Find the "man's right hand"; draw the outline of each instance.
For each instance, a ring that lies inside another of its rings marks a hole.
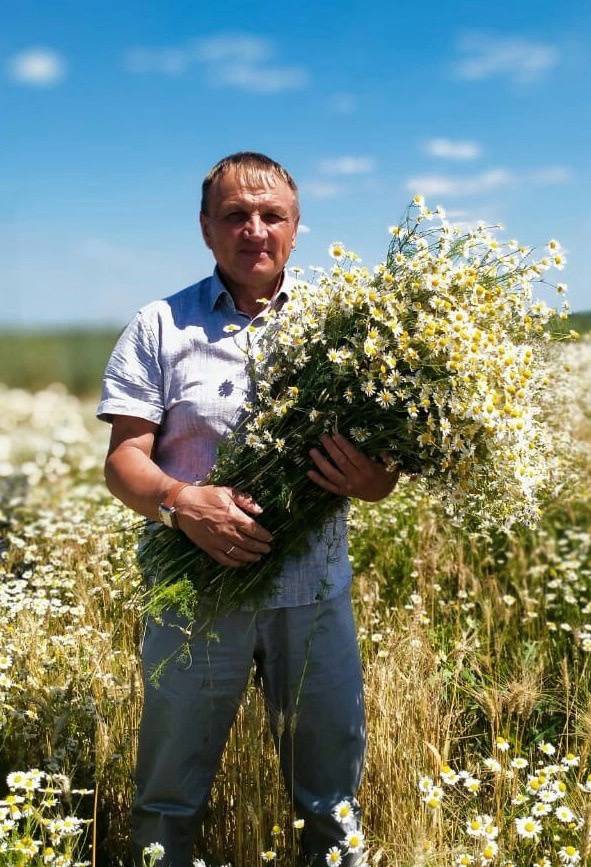
[[[262,508],[247,495],[229,487],[188,485],[179,492],[175,504],[179,525],[188,538],[219,563],[225,566],[237,567],[256,562],[270,551],[271,534],[252,518],[262,513]],[[164,499],[175,479],[165,474],[153,460],[155,441],[159,426],[153,422],[133,416],[114,416],[109,450],[105,463],[105,478],[110,492],[133,510],[153,520],[158,520],[158,503]]]
[[[191,541],[202,549],[217,562],[225,566],[238,567],[257,562],[271,550],[272,535],[251,516],[259,516],[263,510],[250,496],[229,487],[206,485],[202,486],[187,486],[180,491],[175,503],[175,508],[179,527]]]

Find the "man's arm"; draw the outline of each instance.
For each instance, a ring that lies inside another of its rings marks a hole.
[[[191,485],[181,490],[175,503],[179,527],[191,540],[220,564],[235,567],[260,560],[262,556],[270,551],[271,534],[253,519],[252,515],[261,515],[262,509],[248,495],[227,487]],[[105,476],[107,487],[113,495],[135,511],[153,520],[158,520],[158,507],[177,480],[163,472],[152,459],[159,425],[137,417],[113,416],[111,439],[105,465]]]

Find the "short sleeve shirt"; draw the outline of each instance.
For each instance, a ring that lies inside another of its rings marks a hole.
[[[110,422],[115,414],[143,418],[159,425],[154,458],[158,466],[171,477],[191,483],[205,478],[215,463],[219,441],[232,431],[243,417],[245,402],[253,398],[254,385],[247,371],[245,342],[262,335],[266,320],[260,315],[253,319],[236,309],[232,296],[223,284],[217,268],[213,275],[164,299],[153,302],[140,309],[119,338],[106,367],[101,398],[97,411],[98,419]],[[346,513],[346,507],[309,538],[310,545],[306,553],[286,560],[278,580],[278,589],[264,605],[269,608],[288,607],[312,603],[318,599],[335,597],[351,583],[351,572],[347,544]],[[278,309],[289,296],[293,281],[286,273],[282,284],[272,303]],[[236,325],[241,330],[230,333],[224,330],[227,325]],[[257,330],[254,338],[245,329],[249,324]]]

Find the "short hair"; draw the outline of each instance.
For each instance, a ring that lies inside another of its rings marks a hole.
[[[201,213],[208,216],[209,194],[212,184],[233,168],[250,180],[254,181],[267,180],[271,175],[285,182],[294,193],[297,207],[299,211],[298,188],[291,174],[280,164],[264,154],[256,152],[243,151],[226,156],[215,164],[210,170],[202,182]]]

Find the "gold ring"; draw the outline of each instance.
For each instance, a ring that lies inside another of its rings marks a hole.
[[[226,556],[230,555],[231,553],[236,547],[235,545],[232,545],[228,550],[224,552]]]

